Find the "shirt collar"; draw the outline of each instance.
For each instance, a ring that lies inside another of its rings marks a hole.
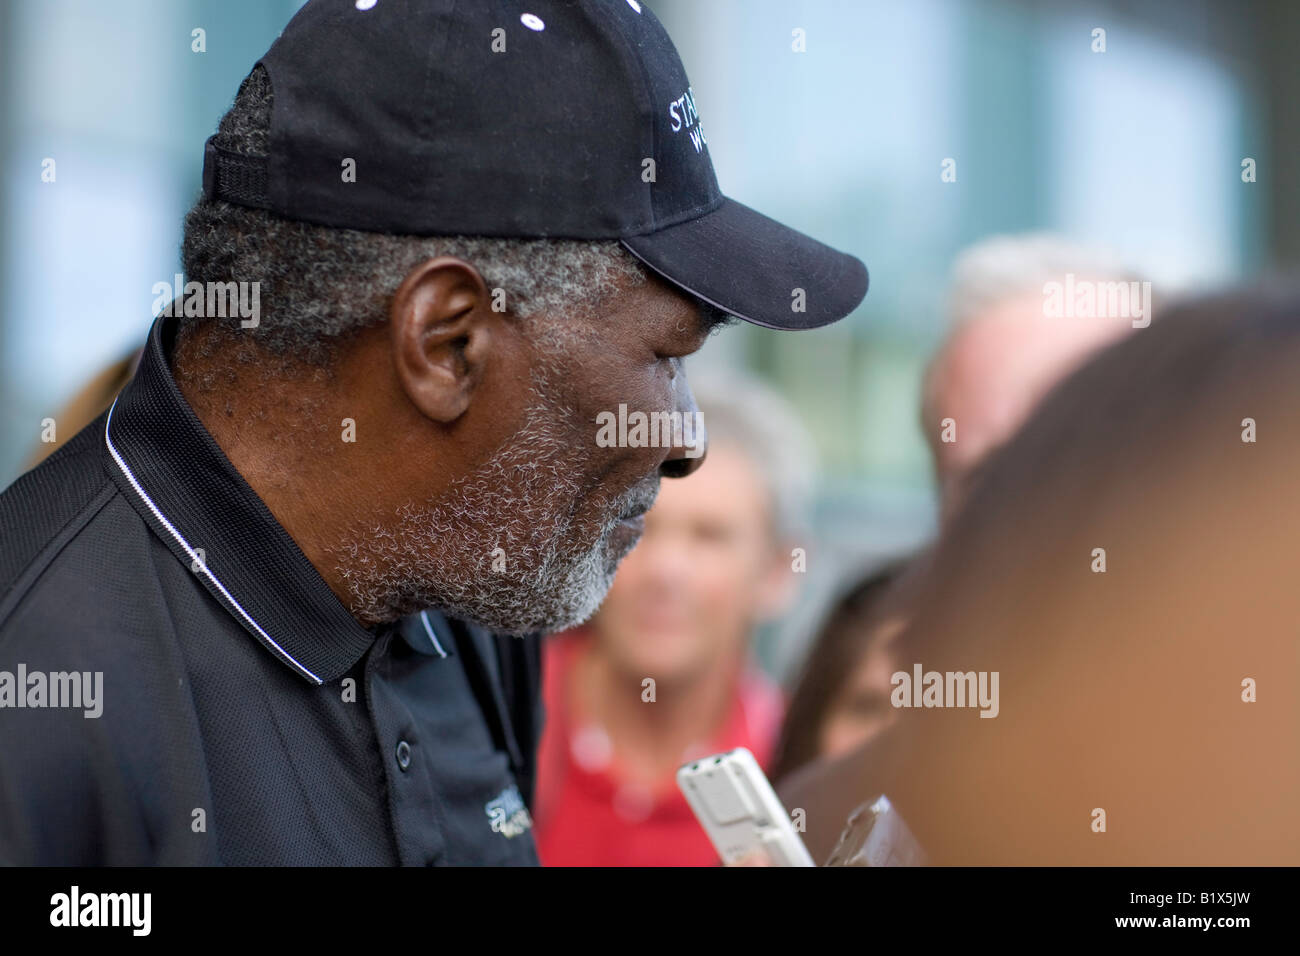
[[[107,470],[150,527],[240,624],[282,663],[306,680],[319,685],[340,678],[363,656],[378,634],[360,625],[229,460],[185,400],[171,374],[170,359],[177,318],[161,314],[154,322],[136,374],[115,400],[106,418],[103,454]]]

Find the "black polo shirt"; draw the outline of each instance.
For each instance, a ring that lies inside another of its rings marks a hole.
[[[168,364],[176,319],[156,319],[139,368],[112,408],[0,495],[0,864],[537,864],[530,817],[535,749],[541,723],[539,638],[499,637],[431,611],[371,630],[359,625],[205,430],[175,384]]]

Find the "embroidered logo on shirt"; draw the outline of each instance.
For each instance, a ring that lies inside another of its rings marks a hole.
[[[532,826],[532,820],[516,785],[511,785],[485,805],[485,812],[491,823],[492,830],[509,838],[519,835]]]

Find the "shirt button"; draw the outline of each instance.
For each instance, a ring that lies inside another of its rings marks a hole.
[[[405,771],[409,768],[411,761],[411,748],[409,744],[406,740],[400,740],[396,749],[396,756],[398,764],[401,770]]]

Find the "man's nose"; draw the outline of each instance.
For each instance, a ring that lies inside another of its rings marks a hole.
[[[694,396],[686,379],[684,370],[679,370],[677,377],[680,383],[675,391],[677,397],[674,409],[674,419],[681,422],[681,429],[671,428],[671,447],[659,470],[662,477],[671,478],[681,478],[693,473],[703,462],[707,453],[707,433],[702,414],[697,408]]]

